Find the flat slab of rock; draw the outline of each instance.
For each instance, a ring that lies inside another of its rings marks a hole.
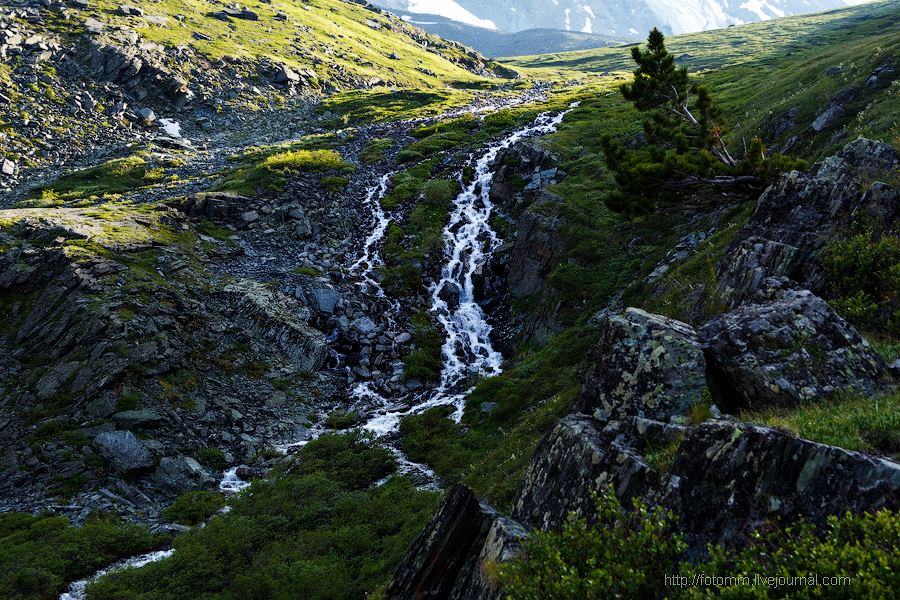
[[[131,431],[116,431],[108,433],[101,433],[94,438],[94,446],[99,450],[100,454],[110,462],[115,469],[124,474],[133,474],[144,471],[157,465],[153,455]]]
[[[147,409],[141,409],[139,410],[132,410],[120,412],[113,415],[112,419],[120,429],[146,429],[158,427],[164,420],[162,416],[151,410]]]
[[[762,288],[750,300],[734,311],[712,320],[698,331],[706,357],[708,386],[715,404],[727,412],[759,407],[786,405],[823,398],[836,391],[846,389],[873,390],[888,369],[887,364],[863,338],[823,300],[807,290],[798,289],[784,278],[772,278],[765,281]]]
[[[631,415],[666,421],[673,415],[687,415],[692,406],[700,402],[702,392],[706,384],[704,374],[704,356],[696,332],[687,324],[635,308],[628,308],[623,314],[610,317],[605,322],[602,337],[591,351],[594,363],[582,386],[582,391],[576,403],[576,411],[592,415],[601,420],[618,419]]]

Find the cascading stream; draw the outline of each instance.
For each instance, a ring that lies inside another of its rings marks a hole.
[[[458,389],[471,374],[496,375],[502,373],[502,355],[493,348],[490,339],[491,326],[474,298],[473,275],[479,264],[486,260],[499,241],[489,223],[493,206],[489,197],[493,176],[491,167],[498,152],[523,139],[553,132],[569,110],[556,115],[541,114],[532,125],[515,132],[492,146],[476,161],[473,181],[456,198],[450,220],[443,233],[447,248],[445,255],[448,259],[442,270],[442,278],[430,287],[432,310],[448,335],[442,347],[443,365],[439,387],[414,397],[412,410],[388,410],[366,422],[362,427],[383,437],[398,432],[400,418],[405,414],[419,413],[436,406],[451,405],[456,410],[451,417],[458,422],[462,418],[465,390]],[[370,386],[358,385],[351,394],[358,398],[363,395],[388,407],[393,401],[382,397]],[[459,295],[459,305],[452,309],[441,297],[441,290],[450,285]],[[421,465],[404,460],[407,466],[430,472]]]
[[[384,438],[398,433],[400,416],[424,411],[436,406],[451,405],[456,409],[452,416],[457,422],[462,418],[465,390],[458,389],[469,373],[493,376],[501,373],[502,356],[492,347],[489,337],[491,330],[480,307],[474,300],[473,274],[479,263],[486,260],[497,244],[497,237],[490,227],[489,220],[493,206],[488,197],[493,177],[490,167],[498,152],[522,139],[552,133],[569,110],[552,117],[546,113],[539,115],[533,124],[514,133],[489,148],[476,162],[474,180],[456,199],[450,221],[443,234],[449,248],[445,253],[449,260],[442,270],[442,279],[430,287],[432,309],[448,334],[442,349],[444,361],[439,386],[412,399],[413,408],[409,410],[395,398],[385,398],[369,383],[358,384],[349,394],[358,401],[367,400],[382,407],[381,414],[367,421],[362,427]],[[391,173],[386,173],[368,190],[364,204],[371,208],[374,226],[365,242],[360,257],[349,267],[378,298],[387,298],[373,272],[385,263],[378,250],[391,220],[379,202],[387,192]],[[124,560],[85,579],[72,583],[68,591],[60,595],[59,600],[83,600],[85,588],[89,581],[115,569],[139,566],[169,557],[175,550],[164,550]],[[398,472],[417,476],[430,482],[419,489],[438,489],[433,471],[426,466],[408,460],[399,448],[386,444],[398,458]],[[236,476],[237,467],[226,471],[219,488],[227,492],[239,491],[249,485]],[[453,310],[438,295],[445,283],[459,286],[459,305]],[[395,299],[386,318],[392,326],[401,306]],[[503,107],[491,105],[473,109],[465,109],[452,113],[480,112]]]

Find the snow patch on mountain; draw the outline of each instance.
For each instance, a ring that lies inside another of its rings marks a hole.
[[[433,14],[442,16],[466,24],[491,29],[497,29],[496,25],[490,20],[479,18],[452,0],[409,0],[407,10],[414,13]]]
[[[781,17],[785,16],[784,11],[780,10],[765,0],[748,0],[740,5],[740,9],[746,9],[756,14],[760,20],[767,20],[774,17]],[[765,12],[767,9],[769,12]]]

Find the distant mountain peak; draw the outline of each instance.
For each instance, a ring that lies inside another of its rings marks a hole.
[[[461,24],[514,33],[528,29],[547,28],[565,31],[623,37],[634,36],[641,37],[655,26],[668,35],[714,29],[786,16],[803,14],[864,3],[869,0],[455,0],[374,0],[374,4],[388,10],[407,15],[437,15]],[[415,20],[423,19],[410,16]]]

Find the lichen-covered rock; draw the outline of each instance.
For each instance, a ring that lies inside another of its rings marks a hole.
[[[253,335],[265,340],[280,350],[301,369],[317,370],[321,368],[324,361],[326,346],[326,335],[304,322],[288,309],[286,303],[291,300],[286,296],[274,292],[264,285],[247,279],[239,279],[224,288],[220,295],[227,300],[225,310],[231,313],[231,318]]]
[[[658,478],[657,473],[644,460],[646,442],[637,427],[634,419],[610,423],[605,427],[596,419],[574,414],[564,418],[541,440],[530,463],[519,491],[513,502],[512,518],[528,527],[545,530],[558,528],[565,522],[570,511],[591,521],[595,519],[595,504],[590,494],[601,489],[605,484],[612,484],[616,494],[625,505],[630,504],[632,497],[645,495]]]
[[[473,492],[463,485],[457,485],[446,496],[430,522],[413,541],[387,589],[387,598],[394,600],[426,599],[431,600],[499,600],[505,596],[505,591],[487,579],[482,569],[487,561],[503,562],[511,559],[518,547],[518,539],[527,534],[522,526],[491,508],[479,503]]]
[[[693,429],[682,443],[655,502],[678,515],[677,527],[686,534],[686,541],[695,550],[702,550],[706,543],[741,545],[747,532],[768,520],[779,518],[784,526],[801,518],[808,523],[823,524],[827,516],[891,508],[896,510],[900,496],[900,465],[888,460],[874,459],[858,453],[793,437],[783,432],[746,423],[738,425],[722,421],[708,421]]]
[[[576,403],[576,411],[593,415],[601,420],[618,419],[631,415],[666,421],[673,415],[687,415],[692,405],[700,403],[702,392],[706,384],[704,378],[704,356],[695,331],[689,325],[673,319],[651,314],[636,308],[627,308],[624,314],[610,317],[605,322],[602,336],[591,352],[594,363],[582,386],[582,391]]]
[[[837,315],[827,303],[807,290],[798,289],[785,278],[769,278],[750,300],[734,311],[712,320],[698,331],[706,357],[708,386],[714,402],[725,411],[774,405],[787,405],[823,397],[838,390],[852,388],[872,390],[887,371],[886,363],[850,324]]]
[[[131,431],[115,431],[106,433],[101,433],[94,438],[94,445],[99,451],[112,465],[118,471],[123,474],[134,474],[154,467],[156,463],[154,456]]]
[[[838,232],[846,230],[853,222],[864,218],[867,225],[876,229],[890,228],[900,213],[900,192],[876,180],[900,168],[900,151],[881,142],[861,138],[851,142],[835,155],[824,159],[814,173],[791,172],[783,175],[763,193],[750,220],[738,233],[717,268],[718,292],[729,308],[738,306],[753,294],[767,277],[784,276],[799,282],[801,286],[827,298],[830,293],[830,282],[819,261],[821,250]]]

